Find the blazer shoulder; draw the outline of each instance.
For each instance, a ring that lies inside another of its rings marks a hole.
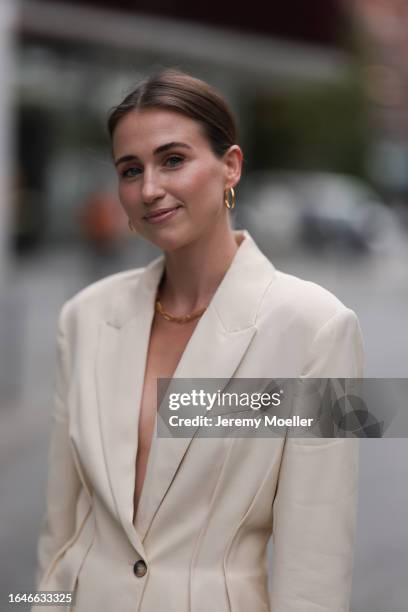
[[[76,292],[73,296],[66,300],[62,306],[60,313],[60,318],[70,317],[79,312],[91,310],[95,313],[95,309],[99,312],[108,312],[114,298],[128,288],[136,285],[145,268],[141,267],[111,274],[88,285]]]
[[[272,311],[276,314],[276,308],[287,321],[296,321],[311,329],[317,330],[324,325],[332,318],[340,313],[353,312],[339,298],[330,291],[319,284],[282,271],[277,270],[275,280],[269,287],[264,299],[263,308],[264,312]]]

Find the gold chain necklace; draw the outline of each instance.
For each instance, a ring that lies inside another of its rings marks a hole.
[[[164,309],[159,299],[156,299],[155,306],[156,310],[162,317],[168,321],[176,322],[181,324],[186,323],[201,316],[205,311],[207,307],[202,308],[196,311],[186,315],[182,316],[176,316],[172,315],[166,311]]]

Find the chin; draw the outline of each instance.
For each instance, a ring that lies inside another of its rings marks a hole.
[[[183,231],[179,228],[162,228],[162,229],[145,234],[145,238],[164,252],[173,252],[186,246],[193,241],[195,237],[192,232]]]
[[[160,227],[144,228],[143,234],[145,238],[164,252],[170,253],[187,247],[192,244],[201,240],[209,234],[213,226],[213,219],[209,218],[197,217],[194,220],[190,219],[182,219],[171,221],[167,224]],[[214,222],[218,222],[217,218]]]

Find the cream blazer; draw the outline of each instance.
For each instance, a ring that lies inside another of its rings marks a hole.
[[[349,610],[357,497],[358,443],[357,439],[211,438],[168,439],[154,435],[136,519],[133,525],[133,502],[139,407],[156,291],[165,263],[161,255],[146,267],[113,274],[81,290],[63,305],[59,318],[55,403],[50,450],[46,513],[39,542],[38,590],[75,590],[77,612],[341,612]],[[356,314],[320,285],[278,271],[259,249],[248,231],[240,231],[245,236],[229,268],[188,343],[173,377],[191,378],[362,377],[363,362],[362,338]],[[266,547],[271,535],[273,544],[272,592],[268,595]],[[48,606],[43,610],[59,612],[65,608]],[[135,572],[135,564],[142,559],[142,571]]]

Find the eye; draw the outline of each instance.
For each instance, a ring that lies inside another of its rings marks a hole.
[[[128,168],[124,171],[121,174],[122,177],[127,178],[132,178],[136,176],[138,176],[138,174],[140,170],[139,168],[133,166],[133,167]]]
[[[178,155],[172,155],[166,159],[166,164],[167,166],[170,161],[171,163],[169,164],[171,168],[172,167],[179,165],[184,159],[184,158]]]

